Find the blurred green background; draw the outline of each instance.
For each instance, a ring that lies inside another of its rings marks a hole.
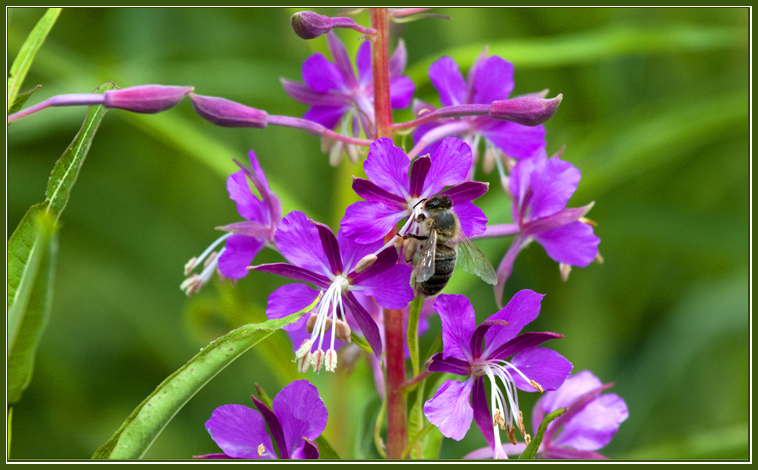
[[[466,69],[485,46],[515,64],[516,95],[548,88],[565,96],[557,115],[547,124],[549,154],[565,146],[563,157],[582,170],[583,178],[570,206],[597,202],[588,217],[596,221],[604,263],[574,269],[567,283],[560,280],[557,266],[536,243],[519,254],[506,296],[524,287],[546,294],[539,319],[527,328],[560,332],[566,337],[549,345],[573,361],[575,371],[590,369],[627,402],[631,415],[602,453],[615,458],[646,459],[748,458],[750,389],[749,244],[749,10],[745,8],[486,8],[439,10],[451,19],[429,19],[393,27],[408,47],[408,74],[417,85],[416,97],[439,104],[426,75],[429,64],[441,55],[451,55]],[[225,178],[235,168],[230,158],[243,159],[252,148],[288,210],[301,210],[336,229],[344,207],[352,201],[349,176],[361,170],[348,164],[330,168],[318,140],[294,129],[222,129],[198,118],[186,100],[169,112],[147,116],[112,110],[103,121],[63,216],[52,315],[41,344],[32,383],[14,409],[11,459],[87,459],[159,383],[213,339],[242,324],[262,320],[268,294],[284,281],[273,276],[249,276],[234,287],[216,282],[189,300],[180,290],[184,263],[220,235],[213,227],[241,220],[226,193]],[[110,79],[122,87],[153,83],[194,86],[197,93],[228,98],[277,114],[300,115],[307,109],[284,95],[278,77],[300,80],[300,63],[315,51],[326,51],[324,38],[303,42],[290,31],[289,17],[294,11],[280,8],[66,8],[39,53],[22,90],[41,84],[28,106],[60,93],[86,93]],[[280,335],[231,364],[183,408],[147,452],[146,459],[179,459],[219,451],[203,427],[215,407],[229,403],[249,404],[256,382],[273,396],[296,375],[286,340]],[[7,236],[30,205],[41,201],[52,166],[73,138],[85,116],[85,108],[53,108],[9,126],[7,154]],[[372,377],[361,359],[350,373],[307,375],[320,389],[331,415],[325,435],[341,456],[376,457],[367,429],[377,406]],[[480,321],[496,311],[490,288],[465,274],[456,274],[447,292],[471,295]],[[10,62],[44,9],[10,8],[8,12],[8,58]],[[491,174],[492,187],[480,202],[492,223],[508,222],[510,207]],[[485,444],[475,427],[461,443],[445,439],[440,457],[454,459]],[[479,245],[496,266],[507,249],[507,240],[487,240]],[[353,54],[359,44],[358,33],[338,31]],[[440,326],[436,317],[421,344],[428,345]],[[529,411],[536,397],[522,393],[522,407]],[[260,262],[278,261],[272,252],[263,252]]]

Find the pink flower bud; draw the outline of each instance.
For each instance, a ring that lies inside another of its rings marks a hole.
[[[195,111],[203,118],[217,125],[224,127],[241,127],[264,128],[267,126],[267,122],[268,114],[264,111],[249,107],[223,98],[203,96],[191,93],[190,96]]]
[[[296,34],[303,39],[313,39],[329,32],[332,28],[332,23],[329,17],[310,11],[303,11],[294,14],[291,18],[291,25]]]
[[[109,90],[104,93],[103,100],[103,104],[108,108],[117,108],[139,113],[153,114],[166,110],[176,105],[182,100],[184,96],[193,91],[194,87],[176,86],[150,85],[142,85],[121,89]]]
[[[509,121],[528,126],[536,126],[543,123],[552,118],[556,111],[562,100],[562,94],[557,95],[555,98],[549,99],[542,98],[537,94],[531,94],[506,100],[494,101],[489,108],[489,116],[495,119]]]

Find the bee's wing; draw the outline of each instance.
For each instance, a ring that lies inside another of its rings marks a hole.
[[[459,251],[459,258],[458,262],[466,272],[476,275],[489,284],[494,285],[497,283],[497,275],[494,268],[484,255],[461,230],[458,241]]]
[[[415,266],[415,282],[420,283],[426,281],[435,273],[435,261],[436,255],[437,233],[433,228],[429,233],[428,237],[421,249],[420,254]]]

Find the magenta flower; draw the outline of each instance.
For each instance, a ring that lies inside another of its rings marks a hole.
[[[562,335],[548,332],[518,334],[524,326],[534,320],[539,314],[541,295],[529,290],[522,290],[515,294],[507,306],[476,327],[475,313],[467,297],[459,295],[440,295],[435,303],[435,309],[440,315],[442,323],[443,352],[436,354],[426,362],[428,371],[452,373],[466,377],[464,383],[449,379],[437,391],[433,398],[425,403],[424,412],[427,418],[444,436],[457,440],[464,438],[474,420],[497,458],[507,458],[502,449],[498,427],[505,430],[511,442],[515,442],[515,428],[525,435],[522,414],[519,409],[516,389],[529,392],[557,389],[569,375],[572,365],[564,357],[554,351],[536,346],[548,340],[562,337]],[[489,378],[491,389],[489,407],[487,403],[484,380],[485,375]]]
[[[544,394],[535,405],[532,416],[532,427],[535,435],[545,415],[564,406],[569,410],[548,425],[536,457],[547,459],[603,459],[608,458],[594,451],[607,445],[628,416],[628,409],[623,399],[614,394],[600,395],[614,384],[604,384],[589,371],[583,371],[573,376],[569,377],[559,389]],[[520,443],[516,445],[508,444],[503,445],[503,450],[509,455],[519,455],[524,451],[525,444]],[[492,457],[492,449],[485,448],[474,452],[463,458],[483,459]]]
[[[453,203],[452,209],[458,216],[463,232],[470,237],[483,232],[487,219],[483,212],[471,202],[485,193],[488,187],[485,183],[466,181],[471,164],[471,148],[464,142],[455,138],[445,139],[431,157],[417,158],[412,165],[405,153],[388,138],[381,138],[372,143],[364,167],[369,180],[354,178],[353,189],[366,200],[357,202],[348,207],[341,226],[347,236],[353,238],[361,244],[380,240],[391,231],[400,220],[407,217],[406,224],[397,232],[401,236],[411,230],[416,211],[420,210],[419,201],[441,192],[449,196]],[[453,187],[443,191],[448,185]]]
[[[570,163],[562,160],[557,155],[548,159],[543,149],[531,158],[519,160],[509,176],[508,183],[512,199],[512,215],[514,223],[487,227],[483,237],[490,237],[511,235],[515,236],[497,271],[498,283],[495,287],[495,294],[498,305],[502,305],[502,290],[512,271],[514,261],[520,250],[534,240],[544,247],[548,255],[563,266],[576,266],[585,267],[597,257],[600,239],[593,234],[593,227],[582,219],[595,203],[577,208],[565,208],[566,204],[577,188],[581,175],[580,171]]]
[[[382,351],[381,337],[377,325],[358,299],[363,296],[372,296],[380,306],[390,309],[404,308],[414,297],[409,284],[411,268],[397,263],[397,250],[393,247],[382,249],[382,241],[369,244],[359,244],[349,239],[340,231],[337,236],[325,225],[309,220],[303,213],[295,211],[287,215],[279,225],[275,237],[278,249],[291,264],[281,263],[259,265],[250,268],[258,271],[267,272],[315,285],[315,289],[302,284],[291,284],[280,287],[270,295],[266,312],[269,318],[282,318],[316,303],[311,317],[304,316],[300,321],[288,326],[284,330],[306,327],[312,333],[310,338],[302,343],[296,353],[300,371],[305,372],[310,365],[317,373],[324,365],[328,371],[335,371],[337,359],[335,340],[348,341],[350,334],[346,313],[350,312],[378,358]],[[322,349],[325,333],[333,324],[331,341],[326,353]]]
[[[510,157],[519,159],[529,157],[532,153],[545,144],[545,130],[542,125],[528,126],[512,122],[495,119],[487,115],[481,115],[434,121],[420,125],[414,133],[414,148],[411,153],[412,156],[434,152],[440,140],[449,136],[459,137],[468,143],[474,151],[474,160],[476,160],[479,139],[483,138],[488,149],[498,149]],[[514,88],[513,64],[497,56],[487,57],[487,49],[475,61],[465,81],[458,67],[451,57],[442,57],[431,65],[429,72],[430,80],[439,93],[441,103],[444,107],[471,104],[490,104],[496,101],[506,100]],[[418,116],[435,109],[433,106],[419,101],[414,104],[414,113]]]
[[[241,170],[229,176],[226,183],[229,197],[237,203],[238,213],[247,220],[216,228],[229,232],[210,245],[200,257],[192,258],[185,266],[185,275],[189,276],[180,287],[189,295],[199,291],[210,279],[217,268],[222,276],[235,280],[243,278],[247,275],[247,268],[260,250],[267,244],[274,247],[274,235],[282,215],[281,203],[278,198],[270,189],[264,173],[255,157],[255,153],[251,150],[248,155],[252,167],[244,166],[235,160]],[[201,275],[189,273],[206,259]],[[251,190],[249,182],[253,184],[261,197],[256,196]],[[213,251],[219,245],[225,242],[225,247],[218,253]]]
[[[203,455],[194,458],[208,459],[317,459],[319,455],[318,447],[314,441],[324,430],[327,422],[328,412],[315,387],[306,380],[291,382],[273,400],[273,410],[252,395],[252,399],[258,411],[242,405],[231,404],[216,408],[205,425],[212,438],[224,453]],[[275,443],[279,453],[275,452],[271,437]],[[270,437],[266,429],[267,425],[271,433]]]
[[[372,78],[370,41],[363,42],[358,51],[356,59],[357,77],[344,45],[333,32],[327,33],[327,41],[334,63],[330,62],[320,53],[314,54],[303,63],[302,70],[303,83],[282,79],[284,90],[291,97],[300,102],[311,106],[302,118],[317,122],[330,130],[334,128],[343,120],[343,127],[353,136],[358,136],[359,124],[369,138],[374,135],[373,83]],[[401,75],[405,67],[407,56],[404,44],[400,41],[397,48],[390,59],[390,88],[391,104],[393,108],[404,108],[409,105],[414,91],[414,85],[408,77]]]

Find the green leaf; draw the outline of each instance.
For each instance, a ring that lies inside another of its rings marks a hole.
[[[31,95],[41,87],[41,85],[38,85],[26,92],[18,94],[15,98],[13,103],[10,105],[8,113],[11,114],[16,112],[20,110]]]
[[[51,299],[56,246],[55,226],[65,206],[96,131],[106,111],[103,106],[91,107],[80,131],[55,165],[46,188],[46,200],[31,207],[27,212],[8,240],[7,322],[8,367],[8,402],[13,403],[19,400],[23,391],[28,385],[31,379],[36,351],[49,314]],[[112,84],[100,87],[100,92],[113,88]]]
[[[60,8],[49,8],[35,26],[23,44],[11,67],[9,72],[7,102],[10,110],[11,105],[15,105],[16,97],[20,88],[24,81],[36,54],[44,42],[46,38],[56,21],[62,9]]]
[[[408,319],[407,334],[406,336],[412,365],[413,376],[417,376],[419,373],[419,360],[418,327],[419,318],[423,303],[423,298],[419,296],[412,301]]]
[[[319,452],[319,460],[336,460],[340,459],[340,457],[329,443],[323,436],[320,436],[315,440],[318,446]]]
[[[534,459],[541,443],[547,427],[553,420],[565,413],[569,409],[564,407],[550,413],[545,417],[540,425],[537,435],[529,442],[524,451],[520,456],[519,459]]]
[[[52,298],[52,288],[57,250],[57,228],[52,215],[44,211],[44,202],[31,207],[20,224],[21,230],[15,231],[9,242],[9,280],[10,278],[10,261],[19,246],[24,249],[29,247],[28,256],[18,283],[14,283],[14,303],[9,303],[8,318],[8,343],[7,381],[8,403],[12,404],[19,401],[23,392],[31,381],[36,353],[43,332],[49,317]]]
[[[107,442],[98,449],[93,456],[94,459],[137,459],[143,456],[153,442],[178,411],[207,383],[217,374],[242,354],[268,337],[276,331],[300,318],[302,312],[297,312],[282,319],[270,320],[262,323],[246,325],[232,331],[211,343],[165,380],[130,414],[122,425]]]

